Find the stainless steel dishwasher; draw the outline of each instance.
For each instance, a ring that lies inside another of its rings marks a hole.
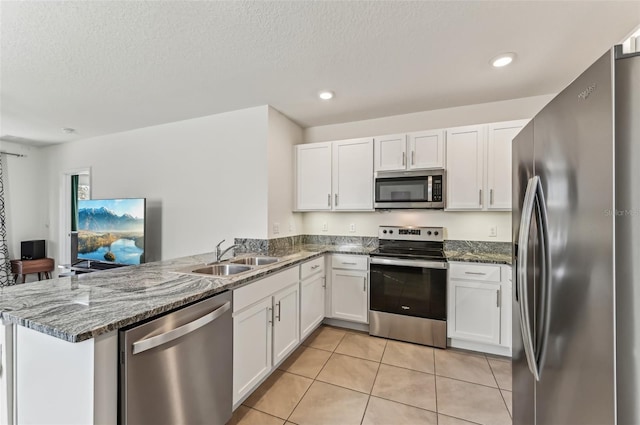
[[[131,328],[119,331],[120,363],[120,423],[129,425],[148,424],[225,424],[232,415],[232,373],[233,367],[232,340],[231,291],[221,294]]]

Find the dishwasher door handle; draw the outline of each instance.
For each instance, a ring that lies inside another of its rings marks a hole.
[[[220,317],[231,308],[231,303],[227,301],[221,306],[215,310],[193,321],[165,333],[149,338],[138,341],[132,344],[133,349],[132,352],[134,355],[165,344],[190,333],[210,323]]]

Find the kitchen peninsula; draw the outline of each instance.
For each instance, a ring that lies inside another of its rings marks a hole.
[[[15,420],[20,423],[117,423],[118,365],[118,334],[117,330],[179,308],[222,292],[240,287],[261,278],[295,266],[303,261],[321,256],[326,252],[337,252],[366,255],[370,249],[365,247],[335,247],[311,246],[317,251],[301,250],[279,253],[279,261],[275,264],[259,267],[239,275],[220,278],[177,273],[177,270],[212,262],[214,254],[205,254],[123,268],[97,273],[66,277],[0,289],[3,341],[13,341],[14,345],[11,355],[3,355],[3,370],[14,372],[2,374],[3,387],[12,387],[6,379],[15,379]]]
[[[368,255],[377,245],[376,238],[364,238],[360,245],[338,240],[335,245],[326,245],[324,240],[313,244],[297,244],[285,247],[270,247],[269,254],[278,257],[279,261],[233,276],[217,277],[180,273],[176,272],[210,263],[215,259],[212,253],[198,255],[83,275],[66,277],[0,289],[3,341],[15,344],[12,350],[3,350],[3,370],[13,372],[2,374],[2,387],[11,387],[6,380],[15,380],[15,392],[7,391],[15,400],[15,419],[21,423],[116,423],[118,415],[118,330],[186,306],[228,290],[237,289],[256,282],[255,289],[270,276],[322,257],[326,254]],[[481,243],[451,241],[447,254],[455,261],[488,262],[506,264],[511,261],[505,246],[486,246]],[[263,246],[253,246],[247,240],[235,240],[244,243],[248,250],[265,252]],[[235,258],[247,257],[251,254],[244,253]]]

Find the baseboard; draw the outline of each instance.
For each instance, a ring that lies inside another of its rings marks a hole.
[[[364,323],[360,323],[331,318],[325,318],[322,323],[327,325],[344,328],[365,332],[369,333],[369,325]]]
[[[511,358],[512,355],[511,348],[509,347],[500,346],[475,342],[456,339],[449,339],[448,347],[457,348],[474,351],[497,355],[506,357]]]

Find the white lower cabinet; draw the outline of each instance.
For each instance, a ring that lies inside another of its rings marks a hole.
[[[273,364],[277,365],[295,349],[299,341],[299,286],[297,283],[279,292],[273,296],[274,311],[273,326]]]
[[[234,318],[234,338],[233,342],[234,364],[233,374],[234,378],[234,404],[251,390],[271,371],[272,363],[272,326],[271,322],[272,302],[271,298],[266,298],[261,301],[237,314]]]
[[[293,267],[235,290],[233,294],[233,332],[234,336],[233,345],[233,402],[236,407],[267,376],[271,373],[274,368],[296,348],[299,343],[299,316],[300,312],[299,295],[299,267]]]
[[[511,267],[492,264],[450,262],[448,289],[448,309],[447,336],[451,339],[450,346],[505,355],[510,355],[511,349]]]
[[[331,317],[335,319],[339,319],[363,323],[368,323],[368,256],[344,255],[332,255],[331,292]]]
[[[300,298],[301,302],[300,311],[300,340],[305,339],[314,329],[318,327],[325,317],[325,302],[326,280],[324,270],[324,256],[301,265]]]
[[[494,283],[451,280],[450,289],[450,297],[454,314],[449,317],[448,326],[450,338],[457,338],[491,344],[500,344],[500,293],[501,287],[499,283]]]

